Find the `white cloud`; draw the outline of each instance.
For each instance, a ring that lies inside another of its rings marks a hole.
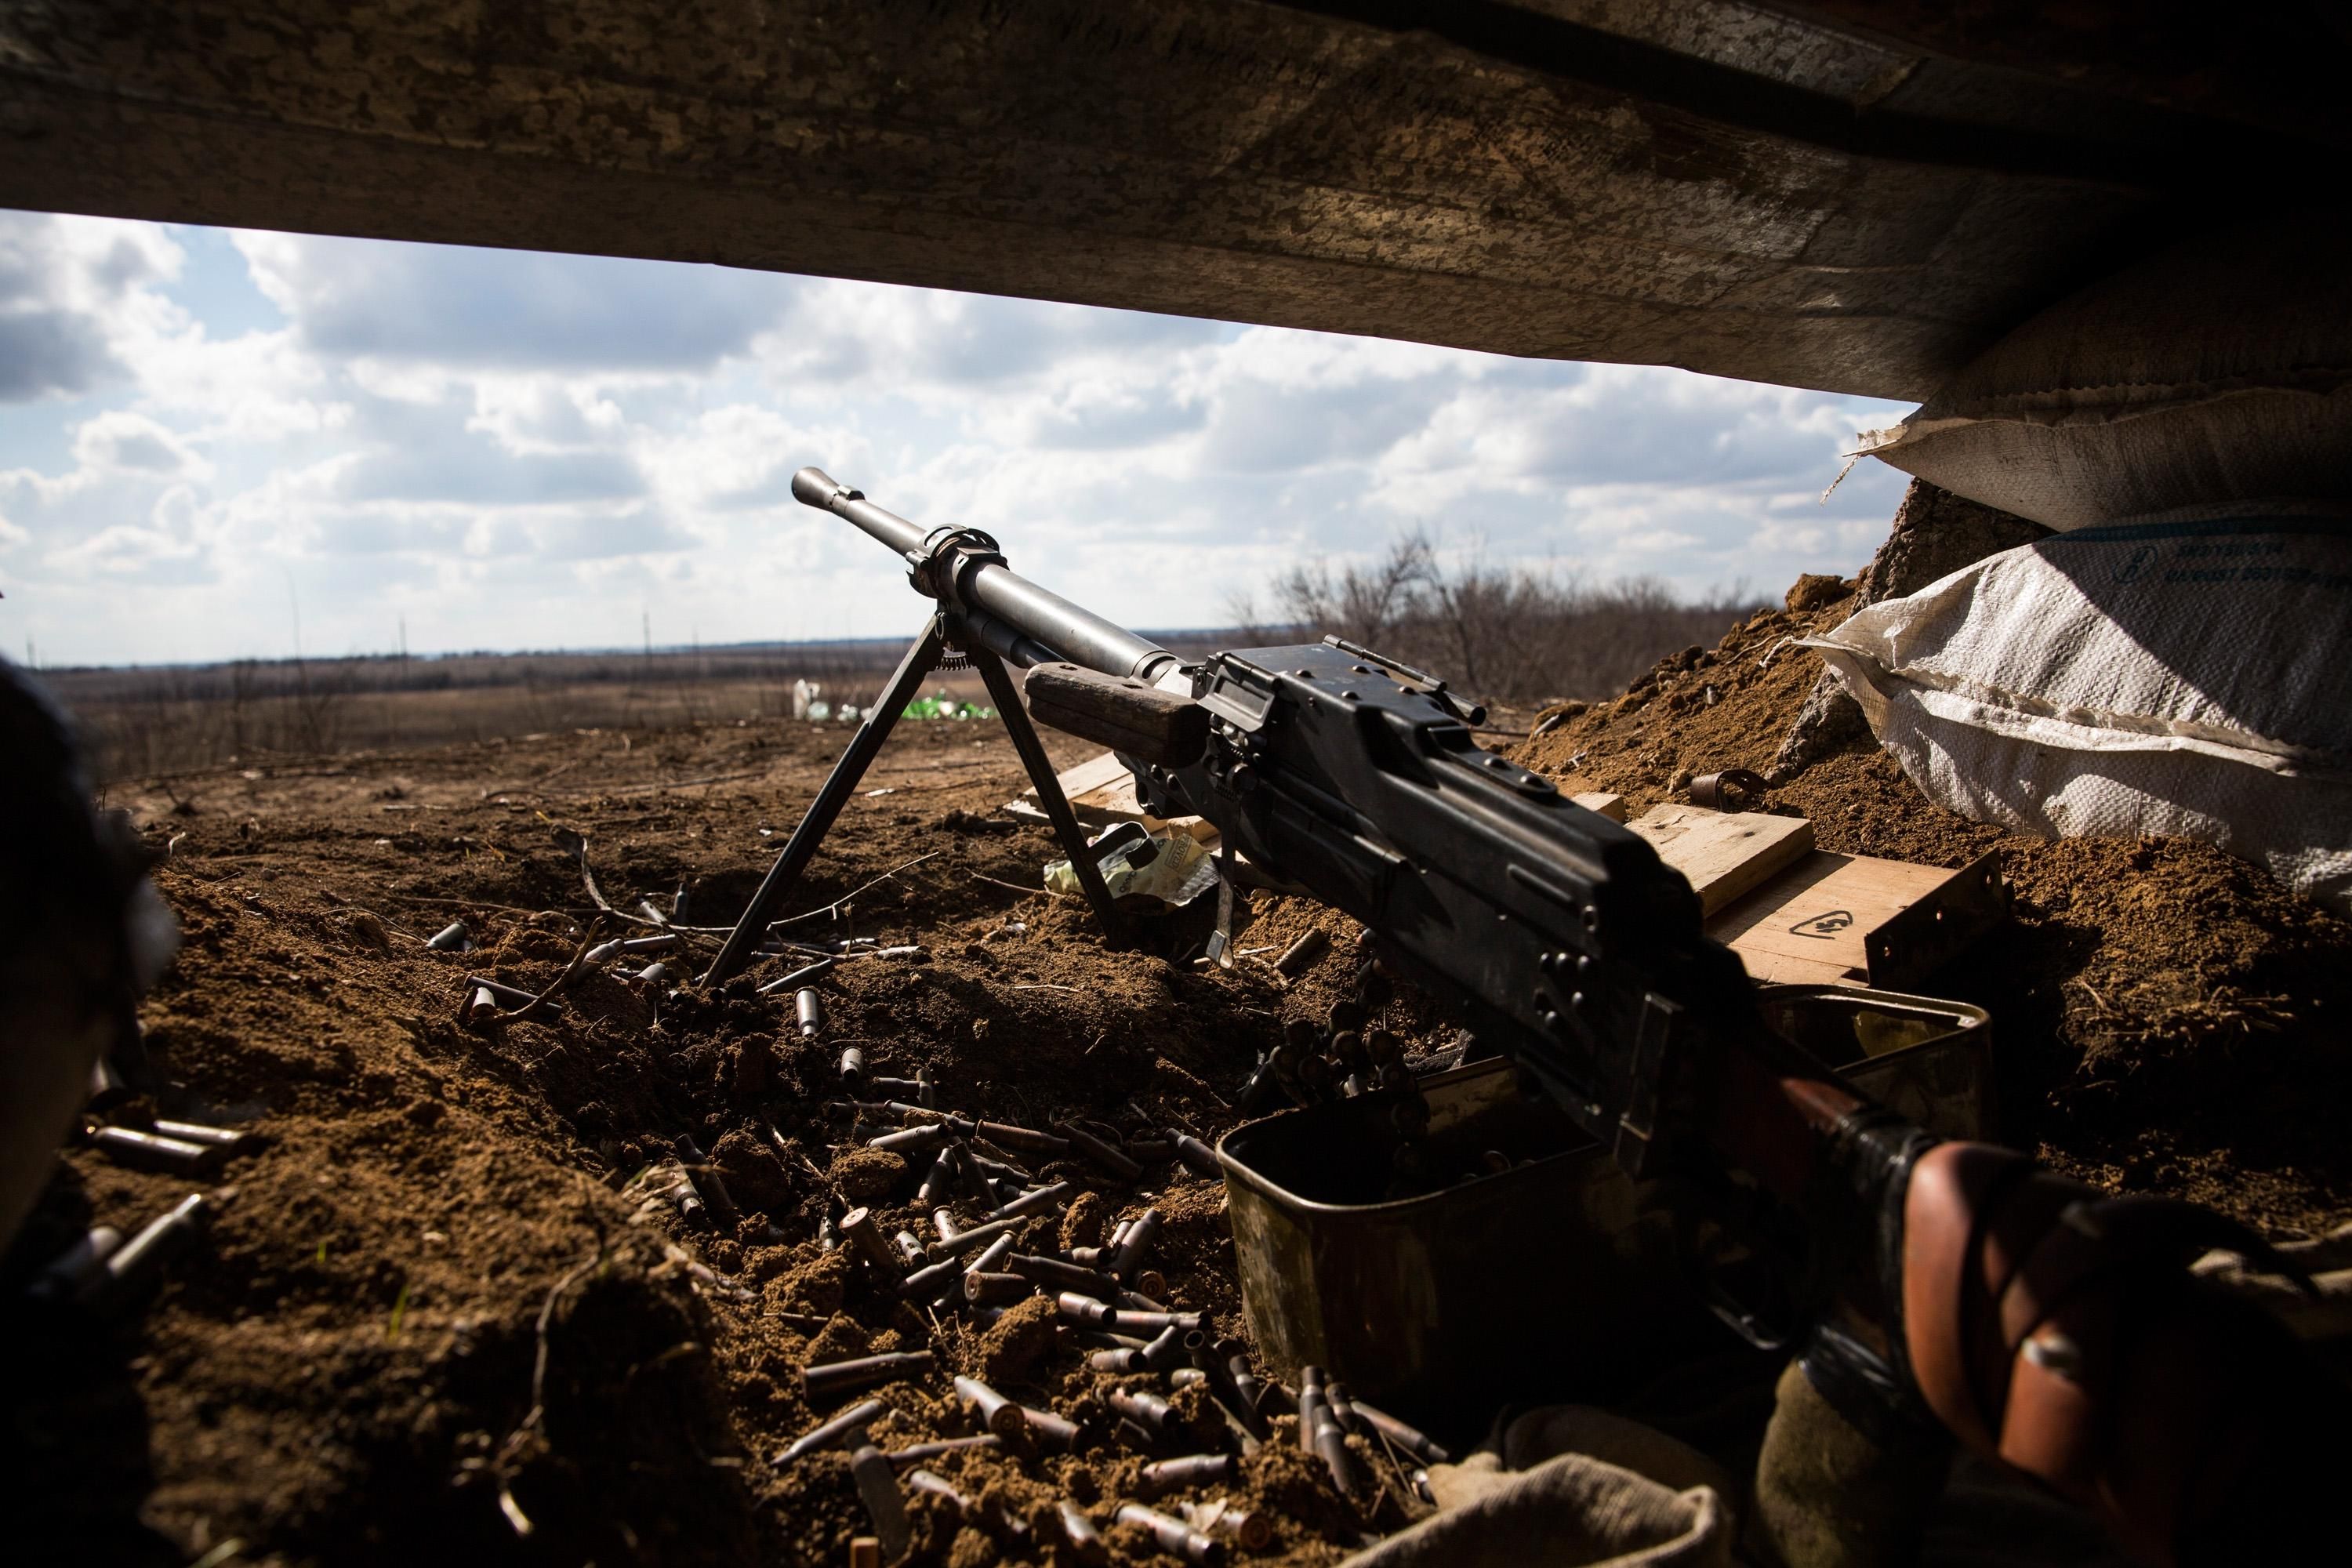
[[[1853,570],[1883,534],[1903,479],[1868,468],[1817,505],[1853,431],[1900,413],[1888,405],[1644,368],[1521,361],[1403,343],[717,268],[248,233],[183,245],[152,226],[0,214],[0,328],[22,316],[37,342],[0,420],[58,419],[52,459],[0,470],[0,542],[8,572],[0,640],[33,629],[47,655],[90,661],[289,652],[289,590],[298,594],[311,651],[385,647],[403,615],[417,648],[633,643],[646,613],[659,640],[885,635],[908,630],[920,614],[887,554],[845,524],[791,502],[792,471],[814,462],[925,525],[959,521],[997,532],[1015,566],[1110,615],[1147,627],[1219,622],[1234,595],[1305,556],[1377,552],[1399,528],[1427,527],[1455,546],[1600,576],[1643,572],[1695,592],[1739,581],[1773,591],[1801,570]]]

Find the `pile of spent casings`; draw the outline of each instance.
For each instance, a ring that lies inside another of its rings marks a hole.
[[[1332,1003],[1321,1026],[1306,1017],[1288,1020],[1282,1043],[1262,1058],[1234,1106],[1245,1117],[1275,1107],[1285,1098],[1300,1108],[1381,1089],[1412,1089],[1415,1076],[1406,1065],[1401,1040],[1376,1020],[1395,996],[1394,980],[1368,949],[1369,932],[1359,943],[1360,961],[1351,994]],[[1329,941],[1319,927],[1300,937],[1273,963],[1286,981],[1318,960]]]
[[[1021,1403],[971,1375],[950,1379],[971,1433],[886,1450],[866,1431],[889,1412],[883,1401],[866,1397],[817,1424],[774,1458],[780,1467],[823,1449],[847,1450],[851,1475],[873,1524],[875,1557],[894,1561],[909,1544],[908,1493],[931,1497],[1013,1551],[1036,1553],[1038,1531],[1090,1562],[1105,1553],[1102,1531],[1123,1523],[1146,1532],[1160,1549],[1203,1564],[1272,1543],[1273,1521],[1233,1498],[1196,1495],[1238,1482],[1238,1459],[1272,1437],[1274,1415],[1299,1415],[1299,1447],[1322,1459],[1341,1493],[1361,1503],[1383,1489],[1344,1442],[1354,1432],[1398,1470],[1402,1490],[1426,1492],[1420,1467],[1444,1459],[1443,1450],[1404,1424],[1360,1404],[1309,1368],[1300,1391],[1256,1375],[1242,1342],[1214,1339],[1203,1312],[1171,1309],[1150,1256],[1163,1216],[1152,1206],[1119,1222],[1099,1244],[1022,1252],[1020,1236],[1081,1195],[1076,1181],[1040,1179],[1023,1162],[1081,1161],[1126,1184],[1176,1163],[1205,1177],[1222,1173],[1211,1147],[1181,1128],[1115,1130],[1063,1120],[1038,1129],[941,1110],[929,1076],[898,1079],[870,1073],[860,1047],[847,1047],[841,1056],[841,1079],[856,1098],[828,1103],[827,1114],[892,1128],[863,1140],[864,1147],[898,1153],[923,1172],[915,1199],[929,1218],[887,1235],[871,1208],[831,1201],[819,1229],[819,1244],[848,1254],[870,1289],[908,1303],[989,1325],[1034,1296],[1052,1300],[1062,1342],[1087,1351],[1091,1368],[1123,1380],[1103,1398],[1113,1418],[1106,1447],[1147,1457],[1129,1499],[1061,1497],[1052,1513],[1023,1520],[996,1501],[976,1502],[924,1465],[944,1453],[983,1447],[1020,1463],[1104,1444],[1105,1435],[1055,1411]],[[822,1407],[893,1383],[933,1377],[940,1372],[930,1351],[913,1349],[805,1366],[800,1379],[810,1404]],[[1199,1384],[1208,1402],[1179,1405],[1173,1396]]]

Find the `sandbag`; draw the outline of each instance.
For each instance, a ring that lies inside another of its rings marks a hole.
[[[1348,1560],[1348,1568],[1479,1568],[1500,1562],[1614,1568],[1731,1568],[1735,1523],[1726,1501],[1731,1484],[1713,1462],[1662,1433],[1593,1407],[1570,1405],[1536,1410],[1511,1422],[1489,1447],[1454,1466],[1433,1466],[1430,1478],[1441,1511]]]
[[[1901,426],[1862,434],[1860,449],[1964,497],[2065,531],[2197,505],[2261,500],[2352,500],[2352,223],[2328,213],[2282,216],[2187,241],[2095,284],[2035,316],[1974,360]]]
[[[2275,506],[2200,509],[2124,525],[2066,532],[1974,563],[1909,595],[1868,605],[1825,637],[1808,640],[1856,699],[1875,735],[1925,795],[1954,812],[2047,837],[2155,834],[2198,837],[2267,868],[2288,886],[2339,908],[2352,907],[2352,530],[2346,510]]]

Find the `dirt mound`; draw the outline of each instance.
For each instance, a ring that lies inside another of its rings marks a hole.
[[[2352,923],[2286,891],[2263,871],[2204,845],[2183,840],[2039,840],[1959,817],[1927,801],[1864,730],[1772,789],[1764,809],[1811,819],[1820,848],[1957,868],[1997,847],[2014,894],[2015,923],[1943,974],[1931,989],[1987,1006],[1993,1017],[2003,1134],[2071,1173],[2104,1184],[2190,1197],[2292,1235],[2340,1223],[2352,1198],[2352,1152],[2340,1137],[2341,1108],[2352,1100],[2352,1047],[2338,1020],[2352,1016]],[[1760,613],[1731,629],[1714,649],[1689,649],[1658,664],[1610,703],[1552,710],[1512,754],[1570,788],[1622,794],[1633,814],[1685,795],[1689,776],[1735,766],[1768,772],[1822,674],[1822,660],[1795,641],[1835,626],[1856,607],[1855,586],[1807,578],[1790,598],[1812,607]]]

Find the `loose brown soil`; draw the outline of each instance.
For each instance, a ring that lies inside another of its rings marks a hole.
[[[844,1045],[897,1078],[928,1068],[949,1108],[1029,1126],[1076,1117],[1129,1134],[1176,1125],[1212,1141],[1236,1120],[1225,1104],[1290,1015],[1321,1012],[1349,975],[1351,923],[1297,901],[1263,899],[1231,973],[1105,950],[1083,909],[1034,892],[1051,837],[994,816],[1022,783],[1009,744],[992,725],[903,725],[796,897],[809,932],[921,945],[924,955],[845,962],[826,981],[827,1032],[802,1041],[788,1003],[737,985],[700,997],[594,974],[551,1018],[469,1033],[454,1016],[467,972],[536,989],[563,967],[593,908],[558,829],[577,831],[614,905],[686,895],[686,919],[717,923],[779,847],[845,735],[839,726],[783,723],[562,734],[212,781],[189,816],[163,791],[123,795],[169,858],[155,878],[185,929],[184,952],[143,1011],[167,1089],[108,1114],[168,1113],[249,1126],[266,1145],[229,1166],[207,1239],[135,1313],[29,1323],[5,1401],[16,1542],[85,1561],[256,1562],[839,1563],[867,1523],[840,1454],[768,1461],[815,1421],[798,1369],[843,1355],[929,1347],[940,1369],[883,1390],[882,1447],[970,1433],[947,1374],[968,1370],[1082,1424],[1075,1455],[953,1453],[930,1463],[977,1505],[961,1523],[932,1500],[912,1502],[921,1552],[960,1568],[1047,1553],[1056,1498],[1100,1507],[1131,1493],[1137,1468],[1079,1348],[1018,1310],[992,1330],[899,1305],[814,1239],[830,1189],[925,1236],[908,1175],[842,1146],[881,1129],[826,1117]],[[1937,813],[1866,747],[1831,757],[1773,795],[1772,808],[1812,816],[1822,847],[1958,864],[1989,845],[2006,854],[2020,918],[1947,987],[1994,1009],[2009,1130],[2063,1166],[2109,1185],[2198,1196],[2283,1233],[2326,1229],[2352,1211],[2341,1124],[2347,1059],[2332,1020],[2352,1005],[2352,931],[2238,863],[2190,844],[2024,841]],[[1524,761],[1647,805],[1687,770],[1767,763],[1819,663],[1782,640],[1838,617],[1837,605],[1751,621],[1689,668],[1518,746]],[[1072,1232],[1157,1204],[1167,1300],[1244,1333],[1220,1186],[1172,1164],[1125,1184],[1081,1161],[1023,1160],[1100,1195]],[[1339,1499],[1316,1464],[1279,1439],[1245,1462],[1233,1495],[1276,1520],[1276,1562],[1325,1563],[1409,1514],[1391,1491],[1369,1509]],[[11,1302],[26,1270],[90,1223],[133,1228],[191,1188],[74,1149],[0,1279]],[[742,1214],[727,1226],[694,1226],[634,1181],[684,1133],[709,1152]],[[1336,932],[1335,955],[1286,990],[1267,963],[1310,922]],[[1418,1052],[1452,1037],[1444,1011],[1406,997],[1390,1021]],[[464,919],[481,950],[447,956],[422,943],[450,919]],[[1125,1528],[1107,1532],[1118,1562],[1172,1561]],[[1042,1247],[1063,1239],[1052,1215],[1028,1227]]]
[[[2189,1197],[2290,1236],[2325,1232],[2352,1208],[2352,1150],[2342,1136],[2343,1109],[2352,1101],[2352,924],[2285,890],[2262,870],[2194,841],[2100,838],[2046,842],[1956,816],[1929,803],[1866,735],[1771,791],[1765,809],[1811,819],[1820,848],[1956,868],[1997,848],[2013,892],[2016,921],[1939,979],[1939,992],[1984,1005],[1993,1016],[2004,1135],[2070,1173],[2110,1186]],[[1580,788],[1623,793],[1633,813],[1682,795],[1690,775],[1741,766],[1765,773],[1823,665],[1794,641],[1833,627],[1855,608],[1851,588],[1811,578],[1812,608],[1761,613],[1731,630],[1717,646],[1669,658],[1610,703],[1567,709],[1548,731],[1517,745],[1517,760]]]

